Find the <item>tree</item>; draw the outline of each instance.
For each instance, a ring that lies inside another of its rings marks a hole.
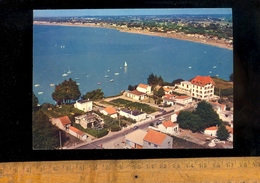
[[[32,124],[33,138],[33,149],[40,150],[51,150],[55,148],[60,146],[59,133],[61,133],[61,141],[64,143],[66,141],[66,137],[65,132],[61,131],[56,127],[50,123],[48,116],[45,115],[43,111],[40,110],[34,113],[33,114]]]
[[[39,102],[37,97],[36,97],[34,93],[33,92],[32,101],[32,106],[34,110],[36,110]]]
[[[180,84],[181,81],[185,81],[182,79],[177,79],[173,81],[172,80],[172,85],[179,84]]]
[[[181,111],[178,116],[177,118],[177,122],[179,123],[180,128],[187,129],[191,130],[193,132],[197,132],[202,130],[203,128],[201,121],[201,120],[200,116],[197,115],[189,111]]]
[[[227,130],[225,125],[223,124],[221,124],[218,129],[217,132],[217,138],[221,140],[227,140],[229,138],[229,134],[228,130]]]
[[[163,87],[161,87],[157,90],[154,90],[154,95],[160,98],[165,95],[165,93]]]
[[[95,101],[96,100],[103,99],[104,98],[104,94],[101,89],[97,89],[90,92],[87,92],[83,97],[83,99],[89,99]]]
[[[202,122],[202,126],[204,129],[209,127],[212,126],[220,125],[222,121],[220,120],[218,115],[213,109],[211,105],[205,101],[201,101],[198,105],[194,114],[196,114],[200,116]]]
[[[229,76],[230,80],[228,81],[233,82],[233,73]]]
[[[55,86],[55,91],[52,93],[52,97],[56,102],[69,103],[72,101],[70,100],[77,100],[81,95],[80,91],[79,90],[78,86],[75,81],[74,81],[70,78],[67,82],[67,80],[64,81],[60,84]]]
[[[135,86],[129,85],[128,86],[128,90],[131,91],[135,90],[136,88],[136,84]]]

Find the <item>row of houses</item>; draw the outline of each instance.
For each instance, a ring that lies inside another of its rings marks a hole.
[[[87,140],[88,137],[87,134],[86,134],[80,130],[72,126],[71,123],[70,118],[69,120],[68,116],[62,116],[64,117],[56,118],[52,118],[51,120],[53,125],[57,126],[60,129],[74,136],[79,139],[84,141]]]

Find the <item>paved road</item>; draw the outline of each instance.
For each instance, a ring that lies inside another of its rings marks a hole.
[[[106,136],[102,138],[94,140],[94,141],[81,146],[80,145],[75,148],[78,149],[88,149],[90,144],[101,147],[102,145],[105,149],[105,146],[109,148],[113,148],[114,144],[117,143],[122,142],[122,139],[123,141],[125,135],[133,131],[134,131],[133,126],[138,126],[139,128],[140,129],[147,130],[147,129],[150,124],[151,123],[155,123],[159,118],[163,117],[166,119],[170,119],[170,116],[175,112],[173,112],[161,116],[157,118],[150,120],[148,119],[145,121],[134,124],[132,127],[127,127],[118,132],[111,132]],[[194,108],[192,107],[188,108],[184,110],[191,110]]]

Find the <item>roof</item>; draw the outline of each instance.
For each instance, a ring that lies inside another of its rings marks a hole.
[[[155,131],[150,129],[149,131],[148,129],[148,131],[144,138],[145,141],[150,142],[157,145],[161,145],[163,141],[164,141],[167,136],[168,135]]]
[[[175,102],[175,99],[173,99],[168,97],[164,97],[163,99],[164,101],[168,101]]]
[[[125,139],[135,143],[143,146],[143,140],[145,136],[147,133],[146,131],[139,129],[138,129],[134,131],[126,135],[125,134]]]
[[[140,95],[145,95],[145,93],[137,91],[138,90],[134,90],[129,92],[129,93],[136,95],[142,96]]]
[[[206,84],[210,84],[210,83],[214,85],[215,85],[214,81],[209,77],[211,76],[197,76],[191,80],[191,83],[195,85],[201,86],[205,86]]]
[[[71,125],[69,129],[78,134],[82,136],[86,134],[85,133],[78,129],[72,126]]]
[[[168,127],[172,127],[177,125],[178,124],[174,123],[170,120],[162,122],[162,125],[166,127],[167,128]]]
[[[212,126],[205,129],[206,130],[218,130],[218,127],[216,126]]]
[[[220,107],[221,110],[224,110],[225,108],[225,104],[221,104],[216,101],[217,102],[208,102],[212,105],[210,106],[216,107]]]
[[[108,107],[104,109],[108,114],[113,114],[117,113],[116,109],[112,107]]]
[[[62,116],[64,117],[60,117],[59,119],[63,126],[65,126],[69,124],[71,124],[71,122],[69,118],[67,117],[69,116]]]
[[[175,99],[187,99],[192,97],[189,96],[184,95],[180,96],[176,96]]]
[[[168,88],[163,88],[165,92],[168,92],[172,90]]]
[[[89,100],[78,100],[77,102],[81,104],[89,102],[93,102]]]
[[[146,88],[150,85],[143,84],[141,83],[137,86],[141,88],[148,89]]]

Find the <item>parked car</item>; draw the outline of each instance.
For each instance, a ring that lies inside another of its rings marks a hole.
[[[158,120],[157,122],[156,120],[156,125],[158,125],[162,123],[162,121]]]
[[[133,129],[134,130],[138,129],[139,127],[138,126],[134,126]]]

